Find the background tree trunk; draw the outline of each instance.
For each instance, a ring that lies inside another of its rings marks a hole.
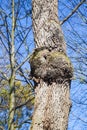
[[[33,0],[33,20],[34,36],[36,44],[36,48],[30,59],[31,67],[31,74],[34,78],[37,84],[35,92],[36,92],[35,105],[34,110],[33,119],[31,127],[31,130],[66,130],[67,126],[69,111],[71,104],[69,97],[69,93],[70,83],[72,75],[72,66],[69,59],[66,55],[66,47],[63,35],[58,19],[57,11],[58,5],[57,0]]]
[[[11,36],[11,40],[10,47],[11,45],[10,52],[10,57],[11,71],[11,75],[9,81],[10,90],[9,95],[9,114],[8,119],[9,117],[8,122],[8,130],[15,130],[14,126],[14,122],[15,108],[15,53],[14,40],[15,26],[15,21],[14,6],[14,0],[12,0],[12,29]]]

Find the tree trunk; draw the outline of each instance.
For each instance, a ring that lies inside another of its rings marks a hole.
[[[10,46],[10,51],[9,49],[10,53],[10,59],[11,71],[11,75],[9,81],[9,88],[10,86],[9,92],[10,90],[9,95],[9,109],[8,124],[8,130],[15,130],[14,126],[14,122],[15,108],[14,110],[15,106],[15,53],[14,40],[15,26],[15,18],[14,9],[15,11],[14,6],[14,0],[12,0],[12,27],[11,38],[11,42],[9,46]]]
[[[66,130],[67,128],[68,117],[71,104],[69,97],[69,93],[71,78],[73,74],[72,73],[72,66],[70,61],[66,54],[66,47],[63,35],[58,19],[57,11],[58,5],[57,0],[33,0],[33,20],[34,36],[36,44],[36,48],[30,59],[31,69],[31,74],[37,86],[35,91],[36,93],[34,111],[32,123],[30,130]]]

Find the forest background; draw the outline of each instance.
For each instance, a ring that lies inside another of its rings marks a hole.
[[[22,1],[24,0],[15,0],[14,3],[14,10],[13,12],[12,2],[11,0],[7,1],[0,0],[0,127],[2,130],[4,129],[8,130],[8,121],[10,116],[11,116],[9,112],[11,105],[11,100],[9,100],[9,96],[12,100],[14,98],[12,98],[15,92],[15,94],[16,104],[13,104],[14,106],[15,117],[14,118],[15,128],[21,130],[26,129],[24,130],[28,130],[30,125],[33,111],[34,97],[35,96],[34,89],[34,84],[32,81],[30,74],[30,68],[29,59],[34,48],[35,48],[33,35],[32,24],[32,1],[30,0]],[[71,60],[73,64],[74,72],[74,76],[71,84],[71,88],[70,90],[71,94],[70,97],[72,101],[72,107],[70,112],[68,130],[86,130],[87,128],[87,94],[87,87],[86,89],[87,83],[87,2],[82,0],[75,0],[71,1],[65,0],[60,0],[59,3],[58,10],[59,8],[59,15],[60,21],[64,34],[67,46],[67,53]],[[13,91],[13,87],[12,89],[10,82],[12,77],[13,72],[15,73],[14,78],[15,76],[15,91]],[[12,57],[12,50],[13,52],[14,50],[14,54]],[[14,63],[12,62],[12,58],[14,58]],[[75,9],[79,4],[79,6],[75,11]],[[14,18],[13,16],[15,16],[15,20]],[[12,49],[13,46],[13,50]]]

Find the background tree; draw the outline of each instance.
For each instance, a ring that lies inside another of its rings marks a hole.
[[[31,124],[30,123],[31,119],[30,118],[31,114],[31,110],[33,102],[34,96],[33,85],[31,81],[29,79],[29,63],[27,62],[26,61],[28,61],[31,48],[30,46],[31,42],[27,42],[28,39],[25,39],[32,33],[31,30],[31,21],[30,23],[31,17],[30,19],[31,13],[31,8],[29,5],[29,1],[24,2],[19,0],[17,1],[11,0],[13,1],[0,1],[0,20],[1,18],[0,25],[0,60],[1,64],[0,65],[0,81],[1,79],[0,88],[0,103],[1,115],[3,115],[3,120],[2,118],[1,125],[5,128],[10,130],[16,129],[16,127],[21,128],[21,126],[25,123]],[[25,105],[26,107],[25,112],[26,110],[28,117],[27,115],[25,119],[23,119],[23,110],[22,110]],[[26,66],[24,65],[25,63],[26,62]],[[21,12],[22,10],[22,14]],[[27,23],[28,21],[28,25]],[[22,117],[22,121],[21,119]]]

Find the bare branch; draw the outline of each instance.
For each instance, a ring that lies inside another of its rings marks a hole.
[[[87,123],[87,121],[76,115],[72,112],[70,113],[78,119],[85,123]]]
[[[0,8],[0,13],[6,14],[4,15],[11,18],[9,14],[7,14],[4,10]]]
[[[16,68],[15,69],[16,72],[25,62],[29,59],[31,55],[28,55],[20,65]]]
[[[0,126],[0,130],[4,130],[4,127]]]
[[[4,79],[8,81],[8,78],[6,74],[0,70],[0,72],[3,76]]]
[[[30,118],[28,119],[24,120],[26,121],[20,122],[22,123],[14,128],[21,128],[23,124],[27,123],[30,124],[31,124],[31,119]]]
[[[60,22],[61,25],[65,23],[63,22],[66,22],[76,11],[86,0],[82,0],[72,11],[64,20]]]
[[[34,100],[35,97],[32,97],[30,100],[30,98],[25,102],[19,105],[14,108],[16,110],[22,107],[23,106],[24,106],[33,100]],[[32,93],[32,95],[33,95],[33,94]],[[13,109],[12,108],[12,110],[13,110]]]

